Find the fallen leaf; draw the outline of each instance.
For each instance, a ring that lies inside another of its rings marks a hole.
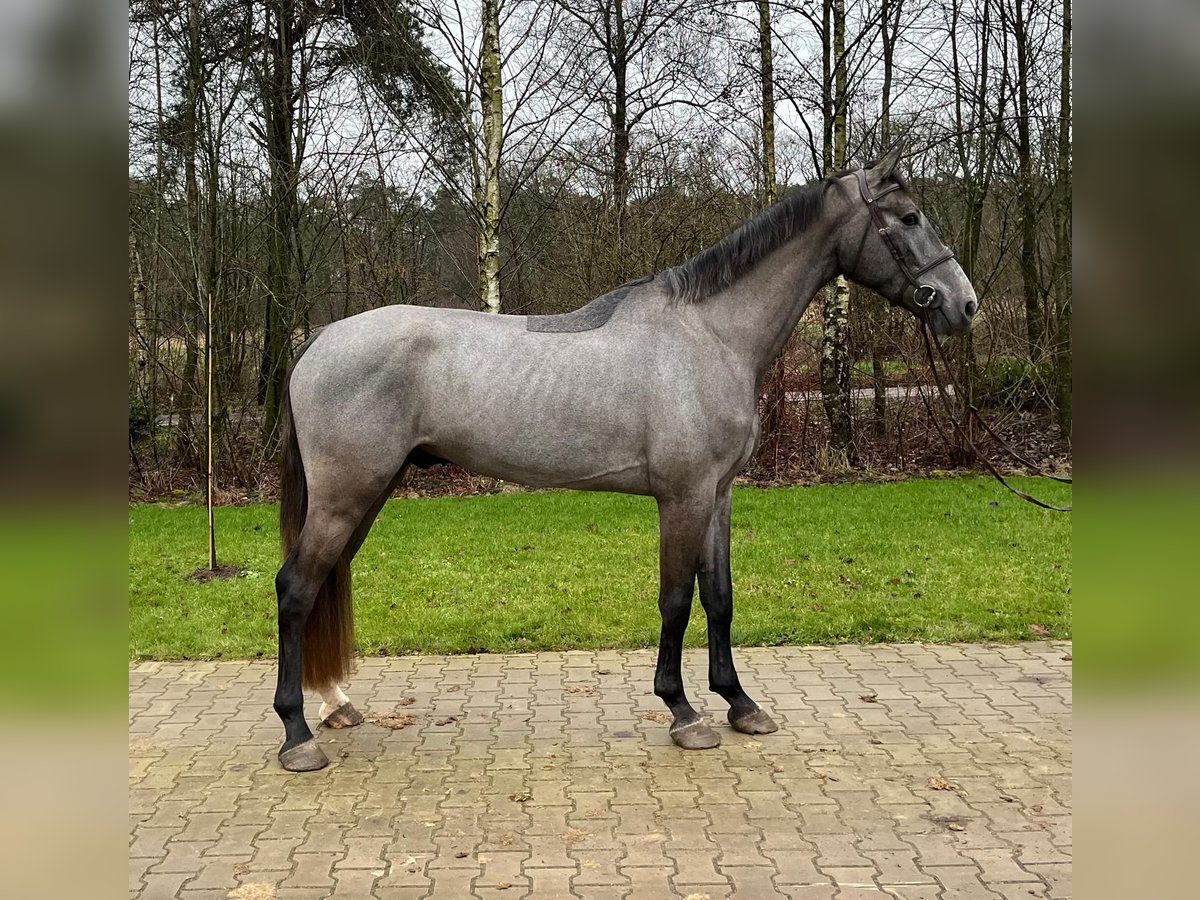
[[[434,724],[438,726],[443,726],[457,722],[460,718],[454,715],[450,715],[436,720]]]
[[[859,696],[859,699],[865,702],[872,703],[877,703],[878,699],[877,695],[873,694],[864,694]]]
[[[883,741],[877,738],[872,737],[868,739],[868,743],[874,745],[882,745]]]
[[[401,698],[397,703],[397,706],[401,706],[401,707],[413,705],[416,701],[416,698],[411,696]]]
[[[1042,625],[1038,624],[1029,624],[1028,629],[1032,634],[1040,636],[1049,636],[1051,633],[1049,629]]]
[[[940,776],[932,776],[927,783],[927,787],[933,790],[952,792],[960,796],[966,796],[966,791],[961,787],[951,783]]]
[[[243,863],[238,863],[233,866],[233,874],[238,876],[248,874],[250,871],[250,865]]]
[[[575,695],[590,696],[595,693],[595,687],[588,685],[579,685],[566,688],[566,693]]]
[[[528,791],[520,791],[509,795],[509,800],[518,803],[525,803],[532,799],[532,794]]]
[[[1063,661],[1072,661],[1072,654],[1066,654],[1061,657],[1062,662]]]
[[[446,693],[455,693],[461,691],[461,685],[451,685],[446,688]]]
[[[501,882],[497,884],[497,890],[502,891],[510,889],[512,886],[512,884],[508,882]]]
[[[594,670],[594,674],[599,675],[607,675],[612,674],[610,670],[602,668]]]
[[[465,851],[458,851],[454,854],[456,859],[463,859],[467,858],[469,854]]]
[[[673,717],[668,713],[660,711],[651,711],[643,714],[642,718],[654,722],[662,724],[669,724],[673,721]]]
[[[948,827],[951,831],[960,832],[965,831],[965,826],[960,823],[956,822],[948,822]]]
[[[578,843],[589,836],[590,832],[581,829],[571,828],[563,835],[563,843],[570,844]]]

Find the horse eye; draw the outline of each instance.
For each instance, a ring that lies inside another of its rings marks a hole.
[[[907,226],[913,226],[919,223],[919,216],[915,213],[910,213],[902,217],[903,224]]]

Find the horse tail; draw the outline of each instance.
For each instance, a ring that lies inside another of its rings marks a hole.
[[[312,609],[306,620],[302,644],[302,681],[305,688],[319,689],[344,681],[349,674],[354,648],[349,554],[344,550],[318,589]],[[282,407],[285,433],[281,471],[280,533],[285,566],[290,562],[307,517],[308,486],[291,409],[289,372],[283,395]],[[292,368],[315,339],[316,334],[298,348]]]

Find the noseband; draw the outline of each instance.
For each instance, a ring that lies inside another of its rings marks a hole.
[[[891,233],[891,229],[884,221],[882,213],[876,205],[879,199],[889,193],[900,188],[899,184],[894,182],[887,186],[877,195],[871,193],[865,170],[861,168],[854,171],[860,192],[870,214],[876,229],[913,291],[913,303],[920,309],[929,310],[938,308],[941,304],[941,297],[935,287],[920,280],[920,276],[942,264],[955,258],[953,250],[948,247],[934,259],[917,269],[912,269],[905,260]]]

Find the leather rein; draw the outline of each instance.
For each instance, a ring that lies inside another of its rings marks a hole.
[[[1021,499],[1048,510],[1067,512],[1072,511],[1072,506],[1055,506],[1039,499],[1011,485],[970,439],[955,413],[934,359],[934,346],[941,359],[949,380],[973,417],[1008,455],[1037,474],[1065,484],[1073,484],[1072,479],[1048,474],[1013,450],[986,422],[955,379],[941,343],[931,337],[926,316],[918,315],[927,359],[944,407],[956,433],[974,456],[1001,485]],[[913,304],[927,313],[940,307],[943,301],[936,288],[921,281],[921,276],[956,257],[948,246],[934,259],[915,269],[911,267],[900,250],[877,205],[878,199],[901,187],[894,181],[876,194],[870,190],[865,169],[859,168],[854,171],[860,192],[876,230],[911,288]],[[924,404],[944,442],[951,447],[949,439],[938,423],[931,406],[918,386]],[[891,300],[892,305],[900,305],[899,301]]]

